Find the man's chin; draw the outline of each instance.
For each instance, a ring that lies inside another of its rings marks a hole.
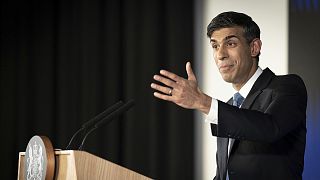
[[[228,83],[232,83],[233,81],[232,82],[233,78],[229,75],[227,75],[221,74],[223,80]]]

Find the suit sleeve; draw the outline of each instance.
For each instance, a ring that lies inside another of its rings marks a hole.
[[[240,109],[231,105],[218,101],[218,118],[219,122],[218,125],[211,125],[213,135],[220,137],[230,137],[236,139],[268,142],[272,142],[276,141],[295,129],[304,122],[305,125],[307,96],[305,87],[303,81],[298,76],[290,75],[275,84],[270,94],[270,101],[266,104],[264,104],[262,109],[251,110],[247,109]],[[263,96],[262,92],[259,96]],[[264,97],[259,97],[263,99]],[[256,103],[260,102],[253,102]]]

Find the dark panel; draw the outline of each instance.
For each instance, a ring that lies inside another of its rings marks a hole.
[[[303,178],[309,180],[320,179],[319,163],[320,161],[320,148],[319,144],[320,140],[320,79],[319,81],[320,73],[319,74],[320,62],[319,54],[320,46],[320,8],[318,0],[290,0],[289,7],[289,62],[289,72],[299,74],[304,80],[306,84],[308,92],[307,124],[307,141],[305,157],[305,164]]]

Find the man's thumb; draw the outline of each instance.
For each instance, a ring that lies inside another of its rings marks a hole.
[[[191,80],[196,81],[196,78],[194,73],[193,72],[192,67],[191,69],[191,64],[192,63],[188,62],[186,64],[186,69],[188,77],[188,80]]]

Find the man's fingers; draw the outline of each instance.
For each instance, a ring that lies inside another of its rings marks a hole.
[[[152,88],[165,94],[171,95],[169,94],[172,93],[172,89],[167,87],[162,86],[154,83],[151,84],[151,88]]]
[[[172,101],[172,96],[166,95],[156,92],[154,92],[154,96],[160,99],[168,101]]]
[[[196,79],[195,74],[194,74],[192,69],[191,64],[192,63],[188,62],[186,64],[186,69],[188,77],[188,80],[196,81]]]
[[[160,70],[160,74],[169,78],[177,82],[184,80],[185,79],[175,74],[165,70]]]
[[[166,78],[159,75],[154,75],[154,79],[170,87],[174,88],[178,85],[175,84],[177,83],[171,80]]]

